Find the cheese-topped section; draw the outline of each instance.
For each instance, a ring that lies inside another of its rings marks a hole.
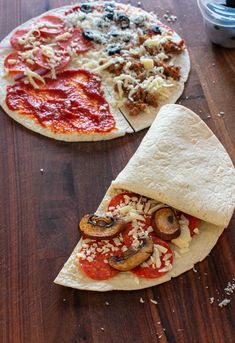
[[[184,42],[169,28],[159,22],[149,14],[137,11],[134,14],[132,7],[119,4],[105,2],[104,4],[97,7],[92,4],[88,4],[78,5],[66,13],[67,17],[65,20],[69,25],[82,27],[84,31],[84,37],[93,42],[99,45],[100,57],[97,61],[100,66],[94,70],[101,73],[105,70],[110,74],[116,75],[116,77],[106,75],[108,83],[113,87],[116,94],[116,102],[114,102],[117,107],[125,107],[131,115],[136,115],[144,111],[150,106],[156,108],[160,101],[168,98],[172,88],[181,78],[179,66],[173,64],[173,59],[174,55],[182,53],[185,49]]]
[[[85,215],[80,222],[80,229],[83,234],[81,249],[77,255],[78,268],[90,278],[97,280],[103,280],[111,278],[115,276],[120,272],[130,272],[141,278],[153,279],[160,277],[168,272],[172,269],[174,261],[174,256],[173,249],[177,247],[184,248],[188,248],[192,237],[189,227],[191,222],[191,228],[199,222],[193,217],[189,220],[181,213],[163,204],[151,199],[129,192],[121,191],[109,201],[107,212],[93,215]],[[188,249],[180,249],[179,253],[185,253]],[[177,225],[177,232],[171,230]],[[185,237],[188,232],[189,239]]]

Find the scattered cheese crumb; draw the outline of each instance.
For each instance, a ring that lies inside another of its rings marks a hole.
[[[63,302],[66,302],[66,300],[67,299],[63,298]]]
[[[107,300],[105,303],[106,306],[109,306],[110,304]]]
[[[159,303],[155,300],[153,299],[150,299],[150,303],[151,302],[156,305]]]
[[[197,273],[197,270],[195,269],[195,265],[193,268],[193,272],[196,273]]]
[[[222,300],[218,305],[218,306],[222,308],[223,307],[227,306],[231,301],[230,299],[226,298]]]
[[[224,288],[224,290],[227,295],[230,295],[234,292],[235,288],[235,279],[231,280],[234,282],[228,282],[227,286]]]
[[[102,326],[100,329],[103,333],[104,329]]]
[[[42,169],[41,167],[40,172],[43,173],[44,171],[43,167]]]
[[[218,114],[219,117],[224,117],[225,113],[222,111],[221,110]]]
[[[141,303],[145,303],[145,302],[142,297],[139,299],[140,304]]]
[[[214,297],[210,297],[209,300],[211,305],[212,304],[214,303]]]

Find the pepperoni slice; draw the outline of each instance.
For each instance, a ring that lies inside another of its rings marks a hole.
[[[129,192],[124,192],[119,194],[118,194],[112,198],[109,204],[108,209],[110,212],[114,212],[121,203],[121,205],[126,202],[125,201],[125,196],[127,196],[132,199],[136,198],[136,199],[139,203],[141,196],[137,194]],[[135,239],[132,234],[128,234],[134,229],[133,223],[129,222],[126,226],[126,227],[122,233],[123,239],[124,244],[129,248],[132,244],[133,240]],[[143,220],[137,220],[137,223],[139,223],[139,227],[138,230],[140,231],[144,231],[148,229],[151,225],[151,215],[147,215],[143,213],[141,215],[143,218]],[[140,202],[140,204],[145,204],[144,202]]]
[[[44,54],[42,49],[36,49],[34,53],[35,61],[38,66],[42,68],[49,69],[51,69],[51,66],[54,66],[55,70],[60,70],[64,68],[69,62],[71,58],[71,57],[66,51],[62,50],[58,47],[53,47],[51,51],[46,56],[46,52]]]
[[[190,215],[186,214],[183,213],[184,216],[188,219],[189,223],[189,227],[190,233],[192,237],[195,235],[194,229],[197,228],[200,222],[200,219],[197,218]]]
[[[172,266],[173,262],[173,253],[168,243],[160,239],[153,233],[149,234],[153,240],[154,244],[157,244],[162,246],[162,247],[167,249],[167,251],[160,254],[160,258],[161,264],[160,268],[157,268],[156,266],[152,264],[147,267],[143,267],[139,266],[133,269],[132,272],[139,277],[147,278],[151,279],[160,277],[167,273],[169,271],[159,271],[162,269],[166,266],[166,261],[163,259],[165,258],[167,254],[172,254],[171,255],[168,260]]]
[[[128,247],[130,247],[132,244],[135,238],[132,234],[129,234],[133,229],[134,228],[132,222],[131,222],[127,224],[125,228],[122,232],[123,239],[123,243]],[[146,219],[143,221],[137,221],[137,223],[140,223],[139,229],[140,231],[144,231],[148,229],[151,225],[151,216],[143,215],[142,216]]]
[[[43,35],[48,36],[55,36],[60,34],[64,32],[64,21],[60,18],[56,16],[48,15],[46,16],[44,16],[38,19],[36,23],[39,24],[40,24],[39,30]]]
[[[122,203],[126,202],[125,201],[125,197],[124,196],[126,195],[130,197],[130,198],[133,197],[137,197],[139,199],[140,196],[136,194],[129,192],[123,192],[119,194],[118,194],[112,198],[108,206],[108,211],[111,211],[111,213],[114,209],[115,208]]]
[[[27,69],[35,69],[35,64],[32,64],[28,63],[24,60],[23,60],[18,52],[11,52],[6,58],[4,62],[4,66],[7,70],[8,72],[16,74],[22,73]]]
[[[66,49],[69,47],[70,48],[74,50],[77,54],[79,53],[83,53],[89,50],[93,47],[93,44],[91,42],[84,38],[83,34],[81,33],[84,32],[80,29],[75,28],[73,32],[72,33],[71,37],[65,40],[61,40],[57,43],[61,48]]]
[[[10,42],[13,48],[19,51],[23,51],[27,49],[25,47],[22,40],[27,35],[30,30],[31,29],[19,29],[14,32],[10,39]]]
[[[110,250],[104,253],[97,251],[97,249],[102,250],[108,244],[103,241],[91,241],[87,243],[88,247],[84,248],[82,246],[81,253],[87,256],[85,260],[81,256],[79,259],[79,265],[84,273],[89,277],[95,280],[105,280],[113,277],[118,274],[118,271],[114,269],[108,264],[107,260],[112,256],[121,254],[121,251],[119,247],[115,247],[119,250],[114,252]],[[91,253],[88,252],[92,250],[93,247],[95,251],[95,256]],[[108,241],[114,246],[116,245],[113,240]],[[92,256],[90,262],[87,257]]]

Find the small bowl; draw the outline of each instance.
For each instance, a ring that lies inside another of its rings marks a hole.
[[[228,48],[235,48],[235,8],[229,7],[224,5],[222,0],[216,0],[212,1],[204,0],[197,0],[199,8],[203,17],[204,24],[207,32],[207,34],[211,41],[221,46]]]

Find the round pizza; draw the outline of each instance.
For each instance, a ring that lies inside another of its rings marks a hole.
[[[174,103],[182,93],[190,68],[189,56],[184,42],[176,32],[159,21],[156,16],[131,6],[112,2],[91,2],[54,9],[21,25],[4,39],[0,45],[0,104],[8,115],[21,124],[31,130],[55,139],[69,141],[86,141],[110,139],[150,126],[161,106],[167,103]]]

